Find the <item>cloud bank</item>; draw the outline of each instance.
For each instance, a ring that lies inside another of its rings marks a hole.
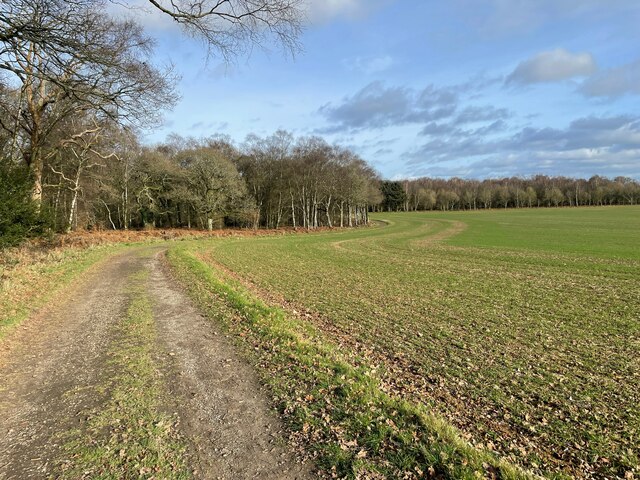
[[[507,84],[519,84],[523,85],[539,83],[560,81],[582,76],[589,76],[597,71],[597,66],[593,56],[589,53],[573,53],[561,48],[550,51],[542,52],[520,63],[507,79]]]
[[[625,114],[584,115],[571,121],[563,128],[526,125],[527,119],[518,119],[511,110],[494,105],[473,105],[474,94],[464,85],[442,87],[430,85],[420,89],[387,85],[381,82],[372,82],[352,95],[344,97],[340,102],[326,104],[318,111],[329,124],[322,133],[371,133],[377,140],[386,131],[398,132],[395,127],[417,126],[414,146],[402,152],[403,147],[373,143],[367,150],[374,156],[389,156],[395,153],[403,160],[406,170],[413,175],[457,176],[477,178],[542,173],[587,176],[595,174],[616,174],[640,177],[640,116]],[[634,86],[626,80],[622,82],[603,82],[592,94],[611,94],[628,90]],[[626,68],[624,75],[616,70],[600,72],[589,79],[627,78]],[[564,71],[562,78],[577,70]]]
[[[585,81],[579,89],[580,92],[589,97],[603,97],[614,98],[629,94],[640,95],[640,60],[615,68],[609,69],[598,73]]]
[[[500,109],[489,106],[468,106],[461,109],[461,93],[464,89],[464,86],[440,87],[429,85],[420,90],[401,86],[387,86],[381,82],[372,82],[353,95],[343,98],[342,102],[336,105],[329,103],[320,108],[319,112],[331,124],[323,132],[328,133],[361,131],[367,129],[380,129],[393,126],[414,125],[424,125],[423,135],[428,135],[432,132],[452,131],[463,125],[487,122],[493,122],[509,117],[509,112],[505,109]]]
[[[463,135],[455,134],[446,138],[435,138],[415,149],[405,153],[407,164],[419,175],[458,176],[483,178],[544,173],[572,176],[590,176],[594,174],[616,174],[640,177],[640,118],[628,115],[613,116],[589,116],[576,119],[565,128],[525,127],[513,133],[499,137],[488,138],[481,132],[467,132]]]

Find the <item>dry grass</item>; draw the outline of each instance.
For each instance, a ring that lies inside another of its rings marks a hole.
[[[31,244],[29,245],[0,252],[0,340],[24,320],[49,301],[75,278],[97,262],[114,251],[114,247],[68,248],[45,248]]]

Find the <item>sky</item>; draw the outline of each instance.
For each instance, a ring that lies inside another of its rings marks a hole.
[[[251,133],[266,136],[281,128],[300,136],[318,135],[333,143],[352,148],[386,179],[423,177],[500,178],[508,176],[559,175],[588,178],[593,175],[640,177],[640,1],[631,0],[308,0],[306,26],[300,39],[303,50],[293,58],[274,45],[255,50],[227,65],[214,55],[208,59],[203,44],[182,34],[170,20],[149,12],[140,16],[149,33],[157,39],[156,62],[173,65],[181,79],[177,88],[181,98],[161,127],[144,132],[146,143],[162,142],[170,133],[198,137],[225,134],[239,144]]]

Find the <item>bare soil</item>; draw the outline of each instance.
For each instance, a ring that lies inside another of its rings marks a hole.
[[[84,427],[83,413],[99,407],[108,401],[108,392],[101,393],[99,386],[110,372],[107,363],[109,346],[118,341],[115,325],[125,316],[130,300],[126,285],[133,273],[149,269],[148,294],[152,301],[158,341],[157,360],[165,382],[165,397],[160,402],[167,411],[178,414],[180,434],[187,441],[188,461],[196,478],[211,479],[300,479],[312,477],[309,467],[299,462],[287,447],[280,420],[272,409],[252,367],[236,354],[232,343],[215,325],[200,315],[172,280],[163,263],[162,247],[155,246],[129,250],[97,265],[63,298],[26,322],[0,345],[0,479],[29,479],[54,477],[56,465],[74,460],[65,458],[61,444],[69,430]]]

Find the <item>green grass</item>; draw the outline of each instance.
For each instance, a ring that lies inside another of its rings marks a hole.
[[[469,224],[470,229],[450,240],[451,245],[470,247],[495,247],[540,252],[557,253],[577,257],[626,260],[640,260],[640,249],[637,244],[640,230],[640,207],[603,207],[599,208],[569,209],[565,208],[525,210],[466,212],[450,213],[445,217],[459,220]]]
[[[185,447],[177,432],[174,419],[162,411],[161,400],[165,396],[154,358],[155,342],[155,331],[150,302],[145,292],[148,272],[144,271],[131,277],[131,289],[132,299],[125,318],[118,328],[117,337],[119,341],[111,346],[110,353],[111,358],[110,365],[113,374],[99,389],[108,393],[108,401],[104,407],[91,412],[84,412],[88,419],[83,429],[68,433],[71,438],[65,444],[66,455],[69,460],[62,465],[62,471],[57,478],[70,479],[86,478],[97,479],[187,479],[191,477],[184,460]]]
[[[268,305],[285,307],[285,317],[299,317],[302,329],[312,328],[331,352],[352,368],[365,368],[379,390],[391,399],[445,420],[476,446],[546,476],[621,477],[640,474],[638,451],[640,422],[640,258],[640,207],[584,208],[441,213],[377,214],[374,219],[387,222],[385,226],[312,235],[208,240],[197,243],[200,261],[235,271]],[[392,463],[399,472],[405,459],[409,465],[435,462],[432,456],[405,458],[402,447]],[[365,450],[367,460],[377,452],[375,440]],[[309,401],[309,415],[316,415],[321,406]],[[316,375],[317,367],[312,363],[303,377]],[[273,377],[291,375],[287,369],[275,372]],[[362,422],[361,428],[377,424],[369,418]],[[410,435],[413,430],[402,427],[399,434]],[[300,356],[293,351],[292,362]]]

